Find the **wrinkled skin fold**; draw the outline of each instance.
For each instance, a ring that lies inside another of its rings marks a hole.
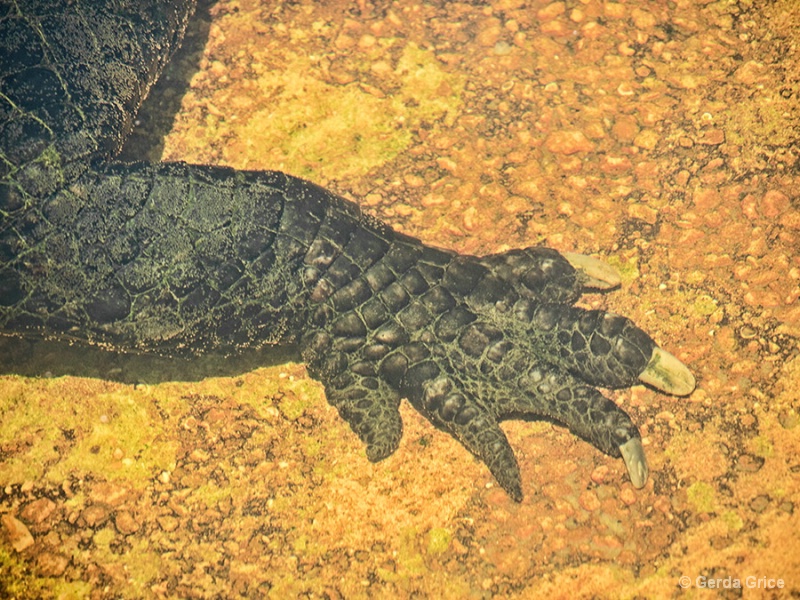
[[[311,375],[324,384],[327,398],[365,444],[368,458],[376,462],[395,452],[403,432],[398,406],[404,397],[433,424],[452,435],[486,464],[498,482],[517,501],[523,497],[516,458],[498,424],[503,418],[550,417],[607,454],[623,457],[633,484],[642,488],[649,476],[638,431],[628,415],[594,388],[620,388],[642,381],[671,393],[688,394],[695,386],[690,372],[627,318],[600,311],[589,311],[573,306],[586,287],[612,287],[616,281],[588,257],[564,256],[548,248],[529,248],[483,257],[467,256],[427,246],[365,215],[357,206],[313,184],[279,172],[239,172],[225,168],[179,164],[124,164],[112,162],[145,95],[181,38],[193,3],[151,0],[128,3],[4,2],[0,4],[0,321],[4,334],[49,336],[83,340],[123,351],[193,354],[215,349],[230,352],[273,344],[298,344]]]

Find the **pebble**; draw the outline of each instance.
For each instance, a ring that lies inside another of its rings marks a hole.
[[[507,42],[501,40],[496,43],[493,49],[493,54],[497,56],[505,56],[511,53],[513,47]]]
[[[616,139],[623,142],[632,142],[640,131],[637,121],[634,117],[628,116],[621,116],[614,124],[611,131]]]
[[[81,517],[85,524],[87,526],[91,528],[101,525],[107,521],[110,515],[108,509],[104,506],[95,504],[88,507],[81,512]]]
[[[569,17],[573,22],[578,23],[582,22],[586,17],[586,13],[579,8],[574,8],[570,13]]]
[[[582,492],[579,498],[579,503],[582,508],[590,512],[594,511],[600,508],[601,504],[595,492],[590,490]]]
[[[0,519],[5,530],[7,539],[11,544],[15,551],[22,552],[34,544],[34,539],[26,525],[15,517],[9,514],[5,514]]]
[[[725,142],[725,132],[721,129],[712,129],[704,131],[702,136],[697,140],[699,144],[706,145],[719,145]]]
[[[693,204],[696,209],[704,212],[709,211],[717,207],[722,202],[722,197],[716,189],[712,188],[698,188],[693,195]]]
[[[121,534],[126,535],[134,533],[140,529],[141,525],[133,516],[129,511],[121,511],[116,514],[114,521],[116,528]]]
[[[614,18],[624,18],[626,15],[626,8],[624,4],[613,2],[606,2],[604,5],[604,13],[607,17]]]
[[[601,484],[605,481],[606,476],[607,476],[610,468],[606,465],[598,465],[593,471],[591,475],[591,479],[594,483]]]
[[[498,41],[503,32],[501,24],[498,19],[491,18],[486,20],[483,24],[483,26],[476,36],[476,42],[482,46],[487,47],[493,47]]]
[[[601,164],[601,170],[607,174],[618,174],[626,172],[632,169],[632,164],[629,158],[625,157],[613,156],[605,155]]]
[[[594,145],[580,130],[561,130],[550,134],[545,141],[546,148],[551,152],[558,154],[570,155],[579,152],[590,152],[594,150]]]
[[[174,531],[178,528],[179,522],[175,517],[169,516],[158,517],[157,521],[162,530],[166,532],[170,532]]]
[[[629,487],[624,487],[619,494],[619,499],[627,506],[633,505],[636,501],[636,493]]]
[[[566,9],[566,4],[563,2],[552,2],[537,12],[537,18],[543,22],[552,20],[565,13]]]
[[[640,148],[651,150],[655,148],[660,138],[659,134],[655,131],[651,129],[645,129],[636,136],[633,141],[634,145]]]
[[[65,571],[69,563],[69,559],[62,555],[49,552],[41,552],[36,558],[36,564],[41,575],[48,577],[57,577],[62,575]]]
[[[655,16],[649,12],[639,8],[634,8],[631,12],[631,17],[636,28],[641,30],[653,28],[657,23]]]
[[[38,524],[44,521],[53,511],[56,507],[56,504],[47,498],[40,498],[30,503],[21,511],[20,515],[26,522]]]
[[[774,190],[769,190],[763,197],[760,204],[762,214],[768,218],[773,218],[777,217],[789,209],[790,203],[789,197],[781,192]]]
[[[741,83],[748,85],[752,85],[761,81],[768,79],[769,75],[768,69],[761,63],[754,61],[749,61],[734,71],[734,79]]]
[[[652,225],[656,223],[658,216],[658,211],[644,204],[636,203],[628,206],[627,211],[628,215],[633,218],[638,219]]]
[[[116,484],[108,482],[102,482],[93,486],[90,497],[94,502],[113,506],[117,506],[127,499],[129,493],[129,489]]]
[[[573,33],[573,29],[566,23],[560,20],[555,20],[551,21],[548,21],[542,24],[540,29],[542,34],[558,37],[565,37],[570,35]]]

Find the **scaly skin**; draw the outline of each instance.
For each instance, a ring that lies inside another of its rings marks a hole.
[[[118,149],[139,104],[179,39],[192,4],[150,0],[128,8],[128,15],[80,2],[52,10],[34,6],[0,4],[0,56],[0,157],[3,163],[0,190],[0,327],[6,333],[79,339],[116,349],[178,354],[218,349],[230,352],[270,344],[298,344],[311,375],[324,383],[327,397],[366,445],[368,458],[376,462],[394,453],[403,432],[398,405],[402,397],[485,462],[501,486],[517,501],[522,497],[518,463],[497,422],[513,416],[546,416],[562,423],[602,451],[625,459],[635,486],[645,485],[647,470],[638,430],[625,413],[592,386],[623,387],[643,380],[675,393],[688,393],[695,384],[688,371],[625,317],[572,307],[585,287],[597,282],[590,266],[545,248],[528,248],[485,257],[466,256],[426,246],[363,214],[357,206],[307,182],[278,172],[238,172],[224,168],[175,164],[114,164],[107,161]]]

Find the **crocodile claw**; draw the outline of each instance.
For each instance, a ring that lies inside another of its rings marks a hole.
[[[649,473],[646,458],[641,441],[640,437],[633,437],[619,447],[621,453],[632,483],[635,488],[639,489],[643,488],[647,481]]]
[[[644,370],[639,376],[639,380],[661,391],[677,396],[686,396],[692,393],[696,386],[696,381],[693,375],[685,365],[670,353],[656,346],[653,350],[650,360]]]

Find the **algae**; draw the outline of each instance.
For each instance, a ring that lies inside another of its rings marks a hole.
[[[448,529],[440,527],[435,527],[430,530],[428,534],[428,544],[427,548],[428,554],[437,555],[444,553],[449,548],[452,538],[452,534]]]
[[[433,53],[409,42],[404,48],[393,75],[393,83],[399,87],[396,92],[386,95],[365,89],[357,83],[335,85],[322,80],[309,56],[296,56],[286,68],[277,71],[262,69],[256,84],[266,99],[267,108],[253,112],[246,120],[225,123],[234,140],[222,150],[227,162],[247,167],[247,156],[258,156],[268,148],[270,165],[302,177],[339,178],[364,174],[392,159],[410,145],[413,131],[423,123],[442,119],[451,124],[461,107],[460,93],[464,85],[464,77],[444,71]],[[218,137],[213,127],[208,136]]]
[[[690,486],[687,490],[687,499],[692,508],[697,512],[702,513],[712,513],[717,511],[716,494],[715,489],[709,484],[701,481],[697,481]]]

